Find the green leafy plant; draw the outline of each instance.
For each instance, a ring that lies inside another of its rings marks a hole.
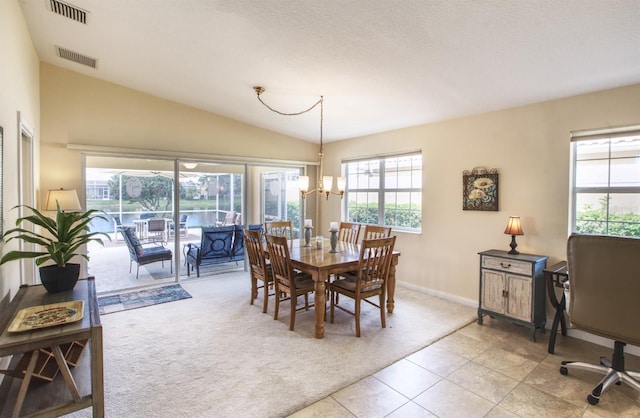
[[[58,267],[63,267],[75,256],[81,256],[88,260],[88,255],[77,252],[83,245],[94,241],[104,246],[103,240],[97,236],[103,235],[112,240],[108,234],[101,232],[95,232],[91,233],[89,225],[93,219],[99,218],[108,221],[106,217],[98,213],[105,213],[94,209],[84,212],[63,212],[58,204],[55,220],[44,215],[34,208],[26,206],[33,214],[16,219],[16,227],[5,232],[4,237],[7,242],[17,238],[26,242],[38,245],[44,249],[40,251],[10,251],[1,258],[0,264],[19,259],[34,259],[37,266],[40,266],[48,261],[53,261]],[[41,228],[49,234],[46,235],[19,227],[24,222],[30,223]]]

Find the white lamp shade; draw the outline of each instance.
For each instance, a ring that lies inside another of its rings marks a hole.
[[[323,176],[323,182],[322,187],[323,185],[323,190],[328,191],[332,190],[333,176]]]
[[[336,184],[337,182],[337,187],[339,192],[344,192],[346,188],[346,177],[337,177]]]
[[[307,192],[309,188],[309,177],[307,176],[299,176],[299,188],[301,192]]]
[[[58,189],[54,190],[49,190],[47,195],[45,207],[45,211],[57,211],[57,206],[56,202],[59,204],[62,211],[78,211],[82,210],[77,193],[75,189]]]

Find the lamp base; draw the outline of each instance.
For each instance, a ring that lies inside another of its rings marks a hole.
[[[507,253],[510,254],[515,255],[520,254],[516,249],[517,245],[515,235],[512,235],[512,239],[510,245],[511,249],[512,250]]]

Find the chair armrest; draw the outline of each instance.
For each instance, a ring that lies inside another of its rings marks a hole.
[[[186,252],[186,256],[188,256],[196,258],[196,259],[200,257],[200,253],[201,249],[199,244],[189,243],[185,245],[187,249]]]

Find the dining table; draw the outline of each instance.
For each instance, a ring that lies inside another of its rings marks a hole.
[[[310,274],[314,282],[314,306],[325,307],[324,309],[315,309],[315,337],[320,339],[324,337],[325,311],[326,307],[326,286],[332,275],[357,270],[360,254],[360,245],[339,241],[336,246],[336,252],[330,252],[331,248],[329,239],[325,238],[317,242],[313,240],[309,246],[305,246],[304,239],[292,239],[289,247],[291,261],[294,268],[303,272]],[[400,252],[394,250],[389,275],[386,282],[387,292],[386,308],[388,313],[393,313],[394,307],[394,298],[396,279],[395,274]]]

